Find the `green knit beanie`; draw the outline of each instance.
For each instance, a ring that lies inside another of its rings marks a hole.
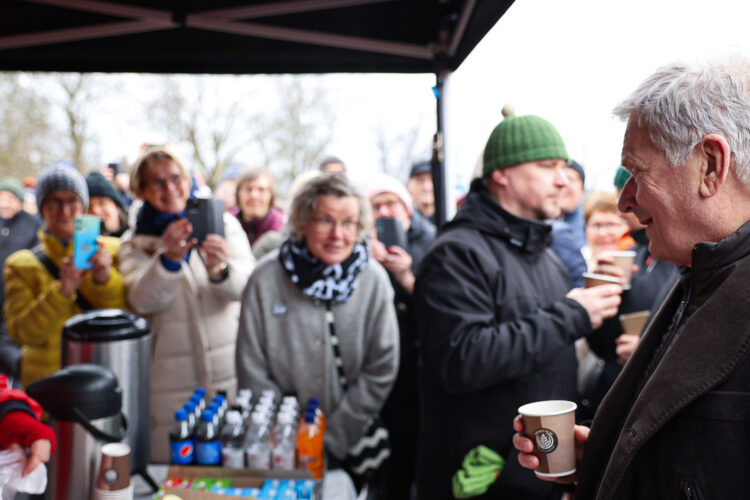
[[[629,171],[624,168],[623,166],[619,166],[616,173],[614,180],[614,186],[620,190],[624,189],[625,185],[629,179],[631,175]]]
[[[523,116],[509,116],[499,123],[492,132],[485,147],[483,159],[483,177],[489,176],[494,170],[512,166],[527,162],[551,159],[563,159],[569,163],[570,159],[562,138],[556,129],[551,123],[540,117],[532,115]]]
[[[0,191],[7,191],[16,196],[19,200],[23,201],[25,196],[25,190],[21,182],[11,177],[4,177],[0,179]]]

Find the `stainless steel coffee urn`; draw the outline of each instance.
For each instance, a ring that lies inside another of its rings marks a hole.
[[[81,500],[90,498],[97,476],[100,460],[100,448],[104,443],[121,441],[126,433],[126,422],[121,412],[122,394],[113,371],[101,366],[88,364],[81,364],[62,369],[29,385],[26,392],[41,404],[52,420],[51,424],[57,439],[57,448],[48,464],[49,476],[46,498],[52,500]]]
[[[131,470],[144,476],[149,461],[150,445],[150,363],[152,336],[150,332],[150,325],[146,319],[129,312],[117,309],[106,309],[93,311],[74,316],[64,324],[62,339],[62,366],[68,366],[80,363],[91,363],[108,367],[116,376],[122,391],[122,409],[128,421],[129,429],[124,441],[131,446]]]

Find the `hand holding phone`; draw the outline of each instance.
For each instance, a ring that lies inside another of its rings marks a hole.
[[[407,248],[407,239],[400,220],[395,218],[379,218],[376,222],[378,240],[384,244],[388,248],[393,246],[397,246],[403,249]]]
[[[100,234],[101,222],[100,217],[93,215],[83,215],[75,218],[73,258],[74,268],[80,270],[86,270],[90,269],[94,266],[90,261],[91,257],[98,251],[97,240]]]
[[[199,243],[202,243],[208,234],[216,234],[220,236],[224,236],[224,228],[223,219],[224,205],[221,200],[214,198],[191,198],[187,200],[185,213],[193,228],[193,232],[191,237],[197,239]]]

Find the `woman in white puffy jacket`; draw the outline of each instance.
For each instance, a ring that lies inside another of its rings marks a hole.
[[[237,388],[234,360],[241,293],[254,266],[254,260],[245,234],[235,218],[224,215],[225,237],[210,233],[200,244],[191,235],[194,229],[184,216],[191,185],[190,173],[180,159],[166,147],[154,147],[146,150],[135,164],[131,174],[131,189],[134,195],[143,200],[134,225],[123,235],[120,257],[120,269],[125,282],[129,304],[138,313],[150,319],[153,335],[151,381],[151,461],[164,463],[170,461],[168,435],[173,422],[174,411],[182,407],[197,386],[205,386],[210,396],[221,389],[233,398]]]

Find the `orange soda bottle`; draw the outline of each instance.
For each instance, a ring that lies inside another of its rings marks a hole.
[[[297,436],[297,469],[306,469],[311,472],[313,479],[322,479],[324,470],[324,461],[323,432],[316,421],[315,412],[309,411],[305,414],[304,420],[299,429]]]
[[[309,398],[307,410],[314,410],[317,424],[323,433],[326,428],[326,419],[324,414],[320,406],[320,402],[318,398]]]

